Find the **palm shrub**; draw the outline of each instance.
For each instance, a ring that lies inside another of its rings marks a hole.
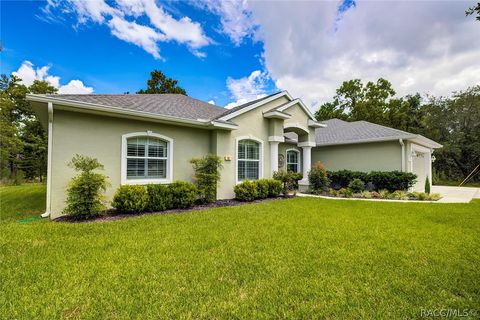
[[[202,158],[194,158],[190,160],[195,172],[194,177],[199,199],[203,202],[210,203],[215,202],[216,198],[217,184],[220,179],[220,173],[219,171],[222,167],[222,159],[214,154],[209,154]]]
[[[365,190],[365,183],[361,180],[357,178],[355,178],[349,183],[348,187],[355,193],[360,193]]]
[[[310,187],[314,193],[319,193],[323,192],[327,190],[330,183],[330,181],[327,175],[327,172],[322,162],[316,162],[312,167],[308,174],[309,184],[310,182]]]
[[[102,214],[106,210],[105,201],[103,193],[108,185],[107,176],[94,171],[99,170],[103,170],[103,165],[97,159],[77,154],[72,159],[68,165],[80,173],[73,178],[69,184],[67,191],[67,195],[66,206],[62,213],[72,216],[83,219],[93,218]]]
[[[147,210],[149,203],[149,198],[146,187],[142,185],[121,185],[117,190],[113,198],[111,205],[120,212],[127,213],[141,213]]]

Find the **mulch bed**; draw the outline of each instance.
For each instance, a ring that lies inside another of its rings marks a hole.
[[[52,221],[58,222],[77,223],[100,222],[104,222],[125,219],[138,217],[146,215],[154,215],[177,214],[185,213],[186,212],[203,210],[215,208],[228,207],[250,204],[281,200],[284,199],[291,198],[294,196],[289,196],[285,197],[280,197],[255,200],[251,202],[245,202],[239,201],[235,199],[219,200],[213,203],[201,204],[196,204],[192,207],[187,209],[174,209],[157,212],[147,212],[134,214],[130,214],[120,213],[114,210],[115,209],[108,210],[106,214],[92,219],[80,219],[75,217],[69,216],[63,216],[55,219]]]

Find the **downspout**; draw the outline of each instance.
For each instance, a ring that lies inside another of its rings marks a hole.
[[[406,159],[405,150],[405,145],[403,139],[399,139],[399,142],[401,146],[401,171],[403,172],[407,171],[405,169],[405,157]]]
[[[47,175],[46,208],[46,212],[40,215],[42,218],[46,218],[50,216],[51,208],[51,180],[52,160],[52,156],[53,134],[53,103],[48,101],[48,144],[47,155],[48,153]]]

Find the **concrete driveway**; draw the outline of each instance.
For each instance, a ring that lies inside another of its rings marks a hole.
[[[438,193],[443,197],[437,202],[448,203],[466,203],[470,202],[474,198],[480,198],[480,188],[463,187],[443,186],[432,186],[431,193]]]

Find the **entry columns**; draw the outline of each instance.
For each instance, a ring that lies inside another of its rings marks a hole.
[[[284,142],[284,137],[280,136],[271,136],[267,139],[269,140],[270,148],[270,169],[271,177],[273,177],[273,173],[278,170],[278,150],[279,144],[280,142]]]
[[[304,186],[306,190],[307,187],[308,189],[309,183],[308,178],[308,174],[311,168],[311,149],[316,145],[315,142],[306,141],[308,142],[304,142],[298,143],[298,146],[302,148],[302,157],[303,161],[302,170],[303,178],[299,182],[299,186]]]

